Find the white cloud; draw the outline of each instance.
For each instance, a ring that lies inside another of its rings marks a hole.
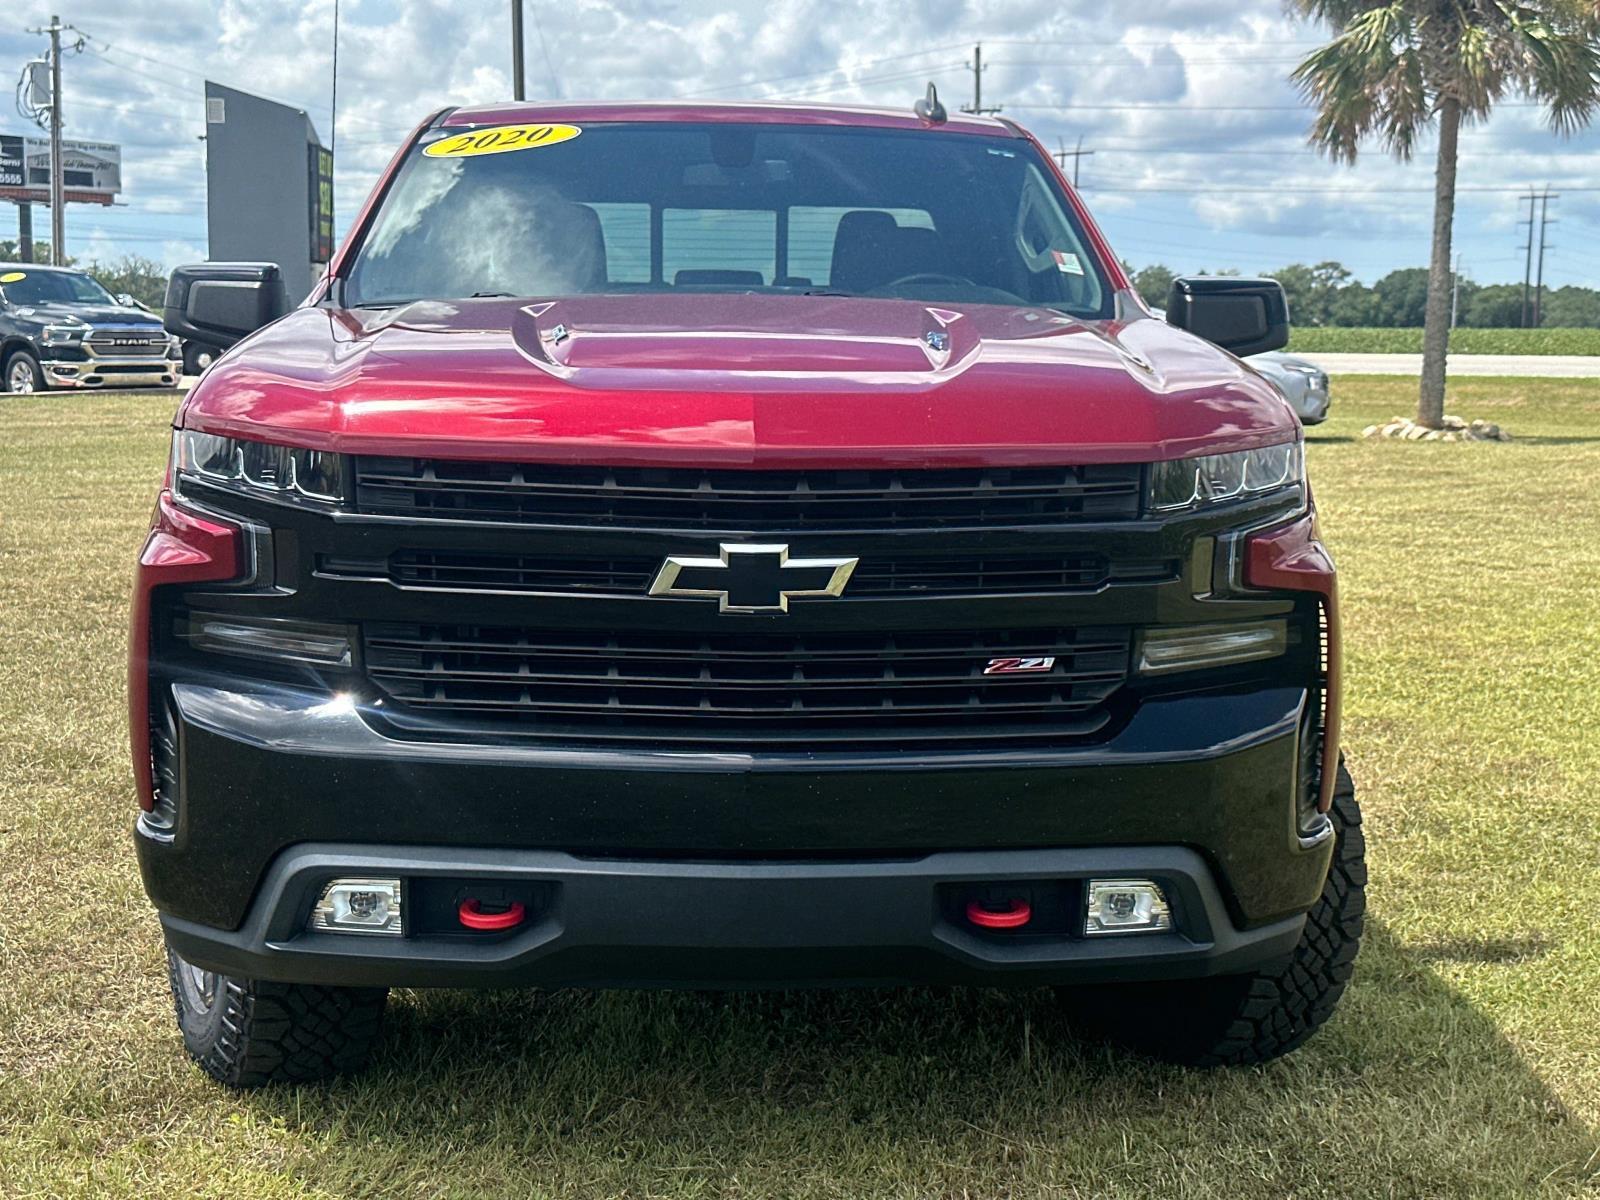
[[[1122,254],[1139,263],[1187,251],[1212,263],[1255,269],[1289,258],[1344,257],[1365,275],[1422,261],[1426,251],[1431,161],[1399,165],[1372,149],[1353,170],[1328,164],[1304,148],[1308,118],[1286,76],[1320,31],[1284,18],[1279,0],[1155,0],[1120,6],[1063,5],[1056,0],[613,0],[526,0],[529,91],[540,98],[789,98],[909,105],[931,76],[949,103],[970,99],[972,43],[984,41],[984,98],[1037,132],[1048,147],[1086,140],[1082,183]],[[90,51],[66,62],[69,133],[124,143],[127,209],[105,215],[98,235],[132,252],[204,243],[202,82],[208,78],[303,107],[329,141],[333,0],[77,0],[68,19],[91,36]],[[422,116],[438,106],[505,99],[510,93],[507,13],[501,0],[344,0],[341,9],[336,206],[341,233],[397,144]],[[1462,188],[1568,181],[1600,185],[1600,133],[1563,144],[1542,130],[1532,110],[1509,109],[1463,139]],[[1515,219],[1515,193],[1464,193],[1457,237],[1478,258],[1506,257]],[[1561,201],[1562,233],[1571,244],[1595,240],[1600,194],[1572,192]],[[37,0],[24,0],[27,9],[0,34],[0,62],[36,55],[41,41],[19,30],[49,18]],[[91,218],[70,212],[70,249]]]

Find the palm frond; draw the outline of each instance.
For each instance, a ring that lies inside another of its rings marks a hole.
[[[1291,80],[1318,110],[1309,141],[1337,161],[1354,162],[1362,139],[1377,132],[1388,148],[1403,158],[1410,156],[1418,133],[1429,121],[1425,76],[1415,43],[1415,27],[1406,0],[1392,0],[1383,4],[1345,5],[1360,10],[1349,15],[1336,39],[1309,54],[1291,74]],[[1324,0],[1294,0],[1300,4],[1328,7]]]
[[[1587,10],[1581,5],[1547,1],[1543,11],[1507,0],[1495,0],[1505,20],[1506,76],[1528,94],[1548,106],[1549,123],[1556,132],[1568,135],[1586,126],[1600,109],[1600,5]]]
[[[1284,0],[1290,13],[1330,23],[1337,32],[1331,41],[1305,57],[1289,77],[1317,111],[1310,135],[1311,143],[1338,161],[1353,162],[1364,139],[1377,137],[1388,151],[1404,159],[1411,157],[1421,133],[1431,126],[1445,96],[1458,100],[1464,120],[1483,120],[1509,92],[1521,92],[1547,106],[1548,119],[1554,130],[1568,135],[1600,116],[1600,0]]]

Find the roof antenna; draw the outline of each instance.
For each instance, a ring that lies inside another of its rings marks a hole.
[[[948,112],[939,100],[935,84],[930,81],[924,98],[918,100],[914,105],[914,113],[920,118],[933,124],[942,124],[948,120]]]

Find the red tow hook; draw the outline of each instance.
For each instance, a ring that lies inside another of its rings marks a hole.
[[[965,910],[967,918],[974,925],[990,929],[1013,929],[1023,927],[1031,920],[1032,912],[1031,903],[1022,899],[1009,900],[1005,908],[995,908],[975,899],[968,902]]]
[[[484,913],[477,898],[470,898],[463,901],[458,908],[458,916],[462,926],[479,931],[501,931],[513,928],[523,921],[526,907],[520,902],[512,902],[504,912]]]

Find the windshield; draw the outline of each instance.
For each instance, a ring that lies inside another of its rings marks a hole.
[[[0,293],[12,304],[23,306],[54,303],[114,305],[115,301],[103,287],[89,276],[73,272],[51,271],[32,271],[0,263]]]
[[[603,293],[747,292],[868,296],[933,302],[1047,306],[1085,317],[1109,316],[1110,290],[1065,197],[1026,140],[915,129],[895,130],[766,124],[641,124],[510,126],[432,132],[410,153],[347,274],[345,303],[357,307],[489,295],[541,298]]]

